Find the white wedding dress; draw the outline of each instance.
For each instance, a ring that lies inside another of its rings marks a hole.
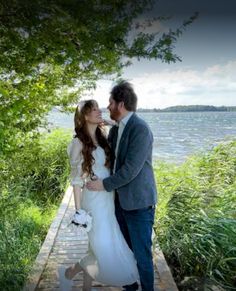
[[[132,284],[138,280],[138,272],[136,262],[133,253],[128,246],[121,232],[115,216],[114,201],[114,192],[98,191],[90,191],[84,186],[83,191],[81,204],[82,208],[91,213],[93,219],[92,222],[92,229],[88,232],[89,246],[88,255],[83,258],[80,262],[80,264],[89,274],[93,279],[102,283],[114,286],[120,286]],[[81,168],[83,157],[81,152],[82,148],[82,144],[78,138],[74,138],[68,147],[68,153],[70,158],[71,170],[71,184],[82,186],[85,181],[82,177]],[[92,153],[95,161],[92,167],[93,172],[99,179],[103,179],[109,176],[109,169],[104,166],[105,162],[105,154],[103,149],[99,145]]]

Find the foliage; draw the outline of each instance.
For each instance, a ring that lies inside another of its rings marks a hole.
[[[0,235],[0,254],[1,258],[0,269],[1,270],[0,275],[1,290],[11,291],[16,290],[20,290],[23,283],[39,250],[52,219],[56,212],[56,206],[51,204],[51,207],[46,209],[40,209],[29,200],[22,203],[17,203],[17,209],[11,209],[10,216],[3,218],[1,216]],[[3,206],[9,206],[5,204]]]
[[[34,198],[39,194],[41,203],[52,200],[52,203],[58,197],[59,193],[65,189],[65,185],[68,175],[67,154],[65,150],[69,139],[70,133],[64,132],[61,130],[56,130],[50,134],[42,134],[39,139],[31,140],[23,147],[21,152],[17,152],[13,153],[10,159],[7,157],[1,156],[2,160],[0,165],[2,174],[0,178],[0,189],[1,193],[7,193],[7,197],[13,193],[17,192],[18,196],[22,191],[22,198]]]
[[[156,216],[155,228],[159,244],[173,269],[174,276],[182,290],[203,290],[207,286],[217,284],[226,290],[232,290],[236,282],[235,272],[236,268],[236,179],[236,141],[229,143],[225,143],[220,145],[204,156],[192,158],[180,167],[173,167],[163,164],[159,164],[156,173],[158,184],[160,200]],[[198,280],[198,289],[194,289],[194,281]]]
[[[85,91],[94,87],[98,79],[105,75],[119,75],[123,67],[129,65],[134,57],[138,58],[159,59],[165,62],[174,62],[180,58],[173,52],[175,42],[186,27],[193,21],[196,16],[191,17],[178,29],[159,36],[158,31],[154,33],[147,33],[143,27],[133,22],[143,10],[151,8],[154,0],[131,1],[133,0],[106,1],[88,0],[55,0],[51,1],[41,0],[30,1],[26,0],[11,0],[7,1],[0,1],[0,140],[0,151],[7,153],[17,150],[30,138],[37,134],[37,129],[45,124],[44,116],[55,106],[65,107],[76,102]],[[136,33],[132,39],[129,34],[131,30]],[[152,19],[146,27],[152,24]]]
[[[69,171],[67,159],[66,147],[70,138],[70,134],[60,130],[56,130],[50,134],[42,134],[38,143],[30,143],[26,144],[22,151],[15,153],[11,159],[4,159],[1,155],[1,167],[4,167],[0,180],[1,189],[0,196],[0,282],[1,290],[11,291],[20,289],[33,263],[48,230],[48,228],[56,212],[60,199],[66,188]]]

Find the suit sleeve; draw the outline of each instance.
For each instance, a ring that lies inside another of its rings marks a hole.
[[[148,155],[149,151],[148,149],[152,146],[153,137],[151,132],[148,127],[142,124],[137,124],[131,132],[129,139],[129,143],[127,152],[125,160],[123,164],[119,170],[113,175],[103,180],[103,185],[106,191],[110,192],[111,191],[119,188],[127,184],[135,178],[139,173],[143,167]]]

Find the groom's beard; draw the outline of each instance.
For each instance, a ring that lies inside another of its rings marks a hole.
[[[113,120],[117,121],[119,119],[120,115],[120,113],[118,109],[118,104],[114,109],[110,110],[110,118]]]

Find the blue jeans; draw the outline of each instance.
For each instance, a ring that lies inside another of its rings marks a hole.
[[[154,221],[155,207],[148,207],[140,209],[128,211],[122,209],[120,205],[117,196],[115,200],[116,216],[122,232],[130,248],[133,252],[136,259],[141,283],[142,291],[154,291],[154,271],[152,253],[152,229]],[[136,284],[125,286],[125,290],[137,290],[137,282]]]

